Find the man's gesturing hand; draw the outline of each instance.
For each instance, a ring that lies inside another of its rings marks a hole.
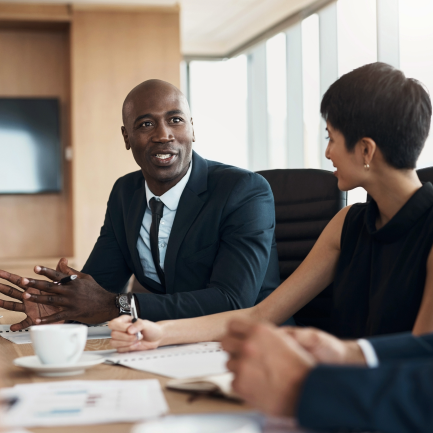
[[[26,314],[26,318],[21,322],[11,326],[11,331],[17,331],[36,324],[36,320],[41,317],[57,313],[61,311],[60,307],[51,306],[33,303],[23,298],[24,292],[10,286],[0,283],[0,292],[20,302],[0,300],[0,307],[12,311],[22,312]],[[29,293],[38,294],[48,294],[36,289],[30,288],[22,284],[24,279],[17,275],[1,270],[0,271],[0,278],[8,281],[25,290]]]
[[[39,324],[46,324],[55,323],[64,320],[75,320],[86,323],[100,323],[114,318],[118,316],[119,312],[115,304],[115,299],[116,295],[105,290],[95,282],[91,276],[81,273],[70,268],[70,272],[65,273],[42,267],[36,266],[35,272],[48,278],[54,281],[58,281],[74,272],[78,277],[77,279],[64,285],[59,285],[53,282],[38,280],[27,278],[22,278],[20,282],[20,287],[25,288],[27,292],[21,293],[22,299],[25,303],[29,302],[50,307],[52,314],[35,319],[32,323]],[[35,289],[41,291],[41,294],[34,293]]]
[[[252,323],[247,321],[236,320],[229,325],[228,334],[222,339],[222,346],[230,355],[230,359],[227,364],[228,369],[236,375],[233,384],[234,391],[255,407],[270,415],[277,416],[291,416],[295,415],[297,405],[302,385],[306,377],[315,364],[314,358],[299,345],[295,340],[272,325]]]

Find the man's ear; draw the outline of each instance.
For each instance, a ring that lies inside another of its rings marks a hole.
[[[193,134],[193,137],[192,142],[195,142],[195,133],[193,125],[193,118],[191,118],[190,122],[191,122]]]
[[[125,143],[126,150],[130,150],[131,147],[129,142],[129,138],[125,127],[123,125],[121,128],[122,135]]]

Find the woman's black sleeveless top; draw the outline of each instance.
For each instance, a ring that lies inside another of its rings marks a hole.
[[[425,183],[386,225],[377,230],[375,224],[379,209],[373,199],[368,203],[354,204],[348,212],[343,226],[341,240],[341,253],[334,280],[333,303],[333,312],[331,316],[331,333],[343,338],[355,338],[383,334],[411,331],[415,322],[422,298],[425,284],[427,259],[433,244],[433,187],[431,183]]]

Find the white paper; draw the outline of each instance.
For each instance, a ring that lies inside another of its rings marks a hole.
[[[223,351],[219,343],[210,342],[193,344],[163,347],[153,350],[125,353],[126,354],[115,353],[106,357],[106,362],[120,365],[139,370],[173,378],[180,379],[206,376],[210,375],[221,374],[227,372],[226,363],[228,359],[228,354]]]
[[[151,380],[85,381],[67,381],[18,385],[14,387],[1,390],[0,395],[4,397],[17,396],[19,401],[1,417],[4,427],[43,427],[126,422],[134,422],[159,416],[168,412],[168,407],[158,380],[152,378]]]
[[[10,325],[0,325],[0,336],[16,344],[30,344],[31,340],[29,328],[19,331],[10,331]],[[92,326],[88,326],[88,333],[87,340],[102,339],[111,338],[111,331],[106,323],[102,325]]]

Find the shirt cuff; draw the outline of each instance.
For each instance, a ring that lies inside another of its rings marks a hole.
[[[368,340],[364,339],[358,339],[357,342],[364,356],[368,367],[371,368],[375,368],[379,366],[379,360],[375,351],[372,345]]]

